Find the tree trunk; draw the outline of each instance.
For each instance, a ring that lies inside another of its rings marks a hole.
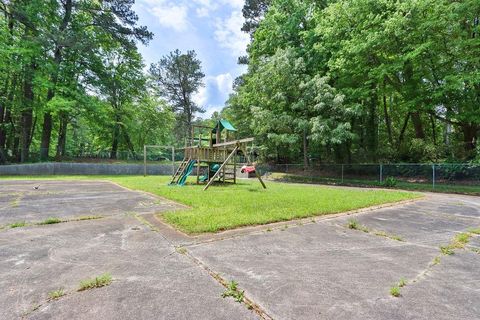
[[[20,162],[24,162],[28,161],[29,155],[29,150],[31,139],[33,119],[33,102],[34,98],[33,83],[33,74],[36,67],[33,62],[26,71],[25,73],[23,93],[24,103],[23,109],[21,113],[21,136],[20,140],[21,148]]]
[[[432,130],[432,137],[434,145],[437,145],[437,140],[436,125],[435,120],[433,116],[434,115],[430,115],[431,126]]]
[[[401,131],[399,135],[397,146],[397,148],[401,148],[400,147],[403,141],[406,130],[409,120],[411,113],[408,113],[404,121]]]
[[[377,157],[378,133],[378,129],[377,114],[376,110],[377,106],[377,101],[378,97],[375,91],[375,87],[372,87],[372,95],[368,104],[367,132],[367,141],[366,141],[370,156],[373,161],[376,161]]]
[[[113,133],[112,136],[112,145],[110,155],[110,159],[115,159],[117,158],[119,134],[119,124],[116,123],[114,127]]]
[[[412,120],[414,127],[415,131],[415,135],[417,139],[425,139],[425,135],[423,127],[423,124],[419,112],[412,112],[411,114]]]
[[[50,145],[51,136],[52,128],[52,116],[50,112],[46,112],[44,115],[44,119],[42,127],[42,133],[40,155],[41,160],[46,160],[48,157]],[[52,83],[52,88],[48,88],[47,98],[46,103],[52,100],[55,95],[55,87],[58,81],[58,74],[61,62],[62,62],[62,44],[57,44],[55,50],[54,57],[54,61],[55,69],[51,79]],[[66,0],[64,6],[65,13],[63,18],[62,23],[59,28],[59,33],[63,34],[68,26],[71,20],[72,8],[72,0]]]
[[[122,129],[123,136],[128,148],[132,154],[135,160],[137,159],[133,144],[134,143],[132,143],[127,131],[123,126]]]
[[[57,142],[56,154],[55,159],[56,157],[56,161],[61,161],[62,157],[66,156],[65,155],[66,147],[66,140],[68,121],[68,117],[65,113],[61,113],[60,116],[60,123]]]
[[[303,134],[303,152],[304,168],[308,168],[309,166],[308,150],[308,146],[307,131],[308,130],[304,129]]]
[[[388,111],[387,104],[387,100],[385,94],[383,96],[383,105],[385,122],[387,131],[388,139],[389,142],[392,147],[393,143],[392,130],[390,117]]]
[[[476,143],[477,135],[480,127],[474,124],[469,123],[467,124],[463,124],[462,126],[462,130],[464,141],[464,148],[467,153],[467,156],[470,156],[476,148]]]

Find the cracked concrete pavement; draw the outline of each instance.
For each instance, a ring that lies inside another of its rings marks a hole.
[[[480,247],[480,236],[473,236],[466,249],[457,249],[454,255],[440,255],[439,245],[447,244],[458,233],[473,227],[480,227],[480,198],[457,195],[428,194],[425,199],[406,204],[346,216],[322,217],[275,227],[265,226],[191,238],[175,232],[154,218],[153,213],[180,208],[173,202],[142,193],[128,190],[107,182],[23,181],[1,181],[0,186],[0,225],[20,220],[39,221],[51,216],[67,218],[96,214],[107,217],[99,220],[77,221],[52,225],[0,230],[0,319],[254,319],[258,318],[295,319],[478,319],[480,314],[480,255],[471,250]],[[193,261],[191,257],[226,281],[235,280],[248,298],[260,307],[259,313],[247,309],[245,305],[220,296],[225,289],[214,276]],[[109,271],[114,279],[110,286],[81,292],[76,291],[80,281]],[[369,228],[400,236],[403,242],[346,228],[347,220],[353,218]],[[397,298],[391,296],[388,290],[402,278],[407,280],[407,285],[401,288],[401,296]],[[58,300],[48,301],[48,292],[63,288],[67,294]],[[158,228],[156,233],[134,216],[133,212],[141,214]],[[187,254],[180,253],[179,245],[187,250]],[[439,264],[432,264],[436,257],[440,257]],[[40,184],[40,189],[36,190],[31,186]]]

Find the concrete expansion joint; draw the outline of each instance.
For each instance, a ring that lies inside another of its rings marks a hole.
[[[196,265],[202,269],[207,272],[207,274],[226,289],[228,290],[229,282],[225,279],[218,273],[213,271],[210,267],[194,256],[186,250],[181,253],[184,255]],[[263,307],[262,307],[246,294],[243,294],[243,302],[249,310],[254,311],[261,319],[266,320],[273,320],[273,317],[266,312]]]

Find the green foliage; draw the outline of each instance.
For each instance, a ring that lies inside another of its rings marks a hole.
[[[396,186],[398,181],[393,177],[389,176],[387,178],[386,177],[382,183],[382,186],[387,187],[392,187],[392,188]]]
[[[168,187],[168,177],[148,177],[140,179],[133,177],[112,177],[108,178],[129,188],[150,192],[190,206],[193,209],[163,213],[162,219],[188,233],[214,232],[246,226],[324,215],[352,210],[380,204],[414,198],[418,195],[403,192],[330,189],[326,187],[319,187],[305,188],[300,186],[278,183],[271,183],[267,185],[268,189],[264,190],[257,181],[237,181],[237,185],[221,186],[213,185],[208,191],[211,196],[205,197],[205,193],[198,186],[188,184],[181,188]],[[253,191],[255,195],[255,201],[251,201]],[[236,201],[230,201],[233,197]],[[350,201],[344,201],[347,197]],[[262,212],[261,216],[257,212]]]
[[[8,225],[9,228],[13,228],[22,227],[26,226],[26,222],[24,221],[18,221],[20,222],[15,222]]]
[[[480,117],[478,112],[480,79],[476,70],[480,67],[478,42],[480,38],[478,19],[479,2],[472,0],[459,2],[441,1],[346,0],[326,1],[273,0],[268,2],[248,0],[244,13],[247,19],[245,31],[255,30],[248,52],[248,73],[239,78],[225,111],[243,132],[252,132],[261,138],[263,156],[267,160],[294,161],[307,154],[324,161],[353,161],[366,162],[382,160],[388,161],[429,162],[451,159],[461,160],[473,158],[480,128]],[[264,17],[258,23],[258,17],[264,13]],[[249,19],[254,18],[251,28]]]
[[[59,161],[66,156],[93,152],[100,150],[112,150],[109,157],[115,158],[118,149],[130,150],[141,149],[143,143],[163,144],[169,140],[173,119],[170,109],[165,102],[151,97],[143,70],[142,58],[136,47],[136,42],[147,43],[153,36],[146,28],[137,24],[138,18],[132,8],[133,2],[129,0],[101,1],[87,0],[46,1],[33,0],[29,1],[8,1],[1,6],[0,29],[0,163],[31,160],[30,151],[44,160],[54,157]]]
[[[394,297],[400,297],[401,295],[400,291],[400,287],[397,285],[390,287],[390,294]]]
[[[185,137],[190,137],[191,133],[191,129],[195,113],[202,113],[206,111],[194,102],[193,96],[200,88],[204,86],[203,79],[205,76],[201,69],[201,61],[197,58],[194,50],[188,51],[185,55],[178,50],[175,50],[168,55],[161,58],[159,62],[151,65],[149,73],[158,94],[169,102],[172,106],[177,118],[177,141],[183,142]]]
[[[40,225],[44,225],[55,224],[63,222],[61,219],[54,217],[50,217],[46,219],[45,220],[38,223],[36,224]]]
[[[230,297],[234,298],[235,301],[240,303],[243,302],[244,298],[244,291],[240,291],[238,288],[238,283],[233,280],[228,284],[228,286],[226,290],[222,295],[223,298]]]
[[[82,291],[100,287],[107,286],[112,283],[112,277],[109,273],[105,273],[95,278],[94,278],[81,281],[79,286],[78,291]]]
[[[49,298],[53,300],[58,299],[63,296],[65,295],[65,293],[63,289],[59,289],[54,291],[49,292]]]

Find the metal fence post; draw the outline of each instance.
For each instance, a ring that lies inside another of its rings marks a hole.
[[[380,164],[380,183],[383,183],[383,164]]]
[[[432,167],[432,189],[435,189],[435,178],[436,174],[435,169],[435,164],[433,164]]]
[[[144,177],[146,177],[147,171],[147,157],[146,150],[147,148],[145,144],[144,146]]]
[[[172,146],[172,175],[175,175],[175,170],[176,172],[175,167],[175,148],[176,147]]]

